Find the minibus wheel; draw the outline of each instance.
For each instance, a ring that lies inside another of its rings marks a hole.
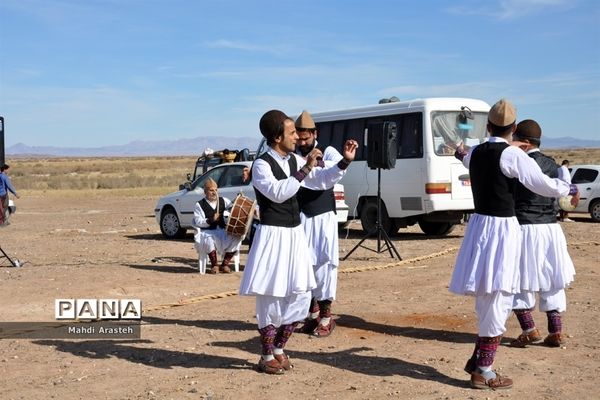
[[[455,224],[448,222],[434,222],[419,220],[419,226],[423,232],[427,235],[439,236],[440,235],[446,235],[453,231]]]
[[[377,204],[376,199],[367,199],[361,208],[360,215],[361,224],[364,232],[367,233],[374,233],[376,229],[377,211]],[[381,201],[381,224],[386,233],[390,236],[396,233],[398,229],[394,223],[389,217],[384,203]]]

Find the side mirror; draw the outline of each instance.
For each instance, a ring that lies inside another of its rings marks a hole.
[[[186,182],[183,184],[179,185],[179,190],[183,190],[190,191],[191,189],[191,184],[190,182]]]

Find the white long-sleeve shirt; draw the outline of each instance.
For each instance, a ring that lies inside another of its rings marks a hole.
[[[210,222],[208,221],[202,208],[200,202],[196,202],[194,209],[194,213],[193,226],[199,228],[206,228],[210,226]],[[226,209],[231,205],[231,201],[227,198],[223,197],[225,209]],[[214,202],[206,201],[214,209],[216,209],[218,202],[218,200]],[[218,211],[222,214],[224,210]]]
[[[345,175],[345,170],[341,170],[335,165],[328,165],[324,168],[318,167],[314,167],[301,183],[295,177],[291,176],[288,161],[290,157],[295,157],[299,170],[306,162],[301,156],[291,153],[283,157],[270,147],[268,153],[277,163],[288,177],[287,179],[279,180],[275,177],[269,164],[265,161],[261,159],[255,160],[252,171],[252,182],[254,187],[270,200],[278,203],[282,203],[296,194],[301,186],[309,189],[318,190],[324,190],[332,187]]]
[[[538,164],[522,150],[515,146],[509,146],[501,153],[500,162],[500,169],[505,176],[518,179],[526,188],[540,195],[548,197],[560,197],[568,195],[570,190],[570,184],[559,178],[553,179],[544,174]],[[473,151],[477,146],[473,146],[468,153],[463,159],[463,165],[469,169],[471,155]],[[489,138],[489,142],[493,143],[508,142],[502,138],[493,136]]]

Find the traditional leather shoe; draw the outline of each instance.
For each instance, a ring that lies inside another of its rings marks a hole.
[[[521,333],[518,338],[514,340],[510,343],[510,347],[523,348],[530,344],[540,341],[542,337],[538,329],[536,327],[534,330],[528,333]]]
[[[274,354],[275,359],[279,362],[282,368],[287,371],[292,370],[293,366],[290,361],[288,356],[284,353],[282,354]]]
[[[213,267],[211,268],[206,270],[206,273],[209,274],[216,274],[218,273],[218,269],[217,267]]]
[[[544,345],[551,347],[559,347],[565,343],[564,339],[561,333],[552,333],[554,334],[549,334],[543,341]]]
[[[477,372],[472,372],[471,377],[470,384],[472,388],[486,390],[491,390],[508,389],[512,387],[513,383],[512,379],[505,377],[500,376],[496,372],[496,377],[491,379],[485,379],[483,375],[482,375]]]
[[[474,358],[470,358],[465,365],[464,370],[466,372],[469,374],[472,374],[477,368],[476,361]]]
[[[334,320],[332,319],[331,318],[329,324],[325,325],[323,325],[319,324],[315,330],[313,331],[312,335],[319,337],[325,337],[330,336],[334,329],[336,325]]]
[[[219,270],[222,273],[230,273],[232,272],[229,266],[221,266]]]
[[[261,357],[258,363],[258,370],[267,374],[275,374],[277,375],[284,374],[284,370],[280,363],[277,359],[273,359],[269,361],[266,361]]]
[[[320,318],[311,319],[307,317],[304,321],[303,325],[295,330],[297,333],[312,334],[315,330],[319,324],[320,320]]]

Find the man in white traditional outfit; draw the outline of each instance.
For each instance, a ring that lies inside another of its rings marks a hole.
[[[491,136],[488,141],[471,148],[468,152],[460,144],[455,154],[469,170],[472,188],[475,210],[469,221],[456,261],[449,288],[452,293],[475,296],[475,308],[478,319],[478,336],[473,354],[465,366],[465,371],[471,374],[470,386],[477,389],[504,389],[512,387],[512,379],[501,376],[491,369],[497,348],[506,329],[505,324],[512,310],[514,294],[520,290],[519,262],[521,251],[521,229],[515,214],[515,204],[513,196],[517,180],[535,193],[549,197],[559,197],[572,194],[574,203],[578,201],[578,188],[559,179],[552,179],[544,175],[537,163],[518,147],[509,145],[516,127],[516,111],[509,101],[501,99],[489,111],[487,129]]]
[[[229,265],[238,248],[242,238],[230,235],[225,230],[226,224],[224,218],[224,211],[231,206],[231,200],[218,196],[218,189],[217,184],[213,179],[208,178],[204,185],[204,189],[205,197],[196,203],[194,210],[193,226],[200,228],[195,235],[195,246],[199,254],[207,254],[211,264],[211,268],[206,272],[210,274],[215,274],[219,272],[226,273],[232,273]],[[223,259],[219,268],[217,258],[217,253],[223,254]]]
[[[520,269],[521,279],[520,292],[514,296],[513,309],[523,331],[510,345],[521,348],[543,339],[535,324],[531,311],[535,307],[537,291],[540,298],[539,309],[547,315],[548,336],[544,340],[544,344],[551,347],[560,347],[563,343],[561,313],[567,310],[565,289],[574,279],[575,271],[573,263],[568,253],[566,239],[561,227],[557,222],[556,199],[538,195],[519,183],[516,188],[515,199],[516,216],[521,226],[522,242]],[[550,157],[543,154],[539,148],[541,141],[542,130],[536,121],[528,119],[520,122],[513,136],[514,139],[523,143],[520,147],[537,163],[545,174],[552,178],[564,178],[569,174],[566,168],[560,166]]]
[[[256,314],[262,349],[258,367],[259,371],[271,374],[281,374],[293,367],[283,349],[298,323],[305,317],[311,298],[311,290],[316,287],[306,236],[300,221],[300,211],[296,195],[301,186],[317,189],[327,189],[340,180],[349,164],[354,158],[358,144],[353,140],[347,141],[344,147],[343,159],[333,166],[324,166],[321,150],[314,149],[307,155],[306,160],[294,153],[298,137],[293,120],[277,109],[263,114],[259,124],[260,130],[270,149],[254,161],[251,173],[261,217],[261,222],[256,231],[240,286],[240,295],[251,295],[256,297]]]
[[[308,315],[299,331],[300,332],[320,337],[328,337],[335,327],[335,321],[332,317],[331,310],[332,303],[336,296],[339,259],[338,223],[336,213],[335,199],[333,188],[322,190],[317,190],[301,187],[298,194],[302,222],[309,244],[312,265],[314,270],[317,287],[313,290]],[[312,117],[307,111],[303,111],[295,123],[299,138],[296,148],[296,153],[306,157],[315,147],[323,153],[323,160],[326,165],[338,163],[343,157],[336,149],[330,146],[325,147],[318,145],[316,126]]]

